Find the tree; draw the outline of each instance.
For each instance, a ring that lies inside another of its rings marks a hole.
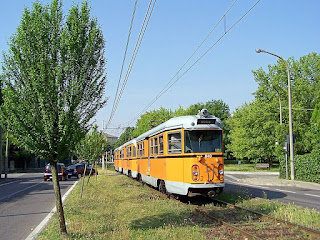
[[[314,112],[313,110],[312,118],[313,128],[315,136],[315,141],[312,143],[315,145],[315,149],[313,150],[320,152],[320,104],[319,102],[316,106]]]
[[[236,158],[241,159],[245,159],[256,162],[259,160],[266,160],[271,161],[274,155],[276,148],[275,142],[277,141],[276,128],[279,123],[275,121],[276,113],[267,108],[268,105],[262,104],[258,101],[254,101],[249,104],[245,104],[234,112],[233,116],[229,118],[228,122],[230,125],[230,132],[229,136],[231,144],[228,147]]]
[[[85,138],[82,139],[76,146],[76,153],[78,157],[79,158],[85,161],[91,162],[92,163],[98,160],[106,150],[108,142],[105,136],[102,132],[97,131],[98,126],[94,126],[91,131],[86,134]]]
[[[127,127],[125,130],[120,136],[115,145],[116,145],[116,148],[119,147],[133,138],[133,131],[136,129],[133,127]]]
[[[150,125],[156,126],[168,120],[174,116],[173,112],[169,109],[166,109],[162,107],[161,108],[157,110],[153,110],[142,115],[138,120],[136,124],[136,128],[132,131],[131,138],[136,137],[151,129],[153,127]]]
[[[314,111],[313,112],[312,119],[317,128],[320,130],[320,104],[319,102],[316,106]]]
[[[221,100],[210,100],[212,101],[208,101],[205,103],[197,103],[189,106],[185,111],[185,115],[197,115],[199,110],[206,109],[213,115],[219,118],[224,122],[230,115],[230,109],[228,105]]]
[[[311,126],[312,111],[307,109],[314,109],[317,102],[319,102],[320,74],[320,54],[312,53],[302,57],[298,61],[292,58],[288,59],[291,75],[292,107],[293,107],[293,130],[296,138],[295,147],[295,153],[302,154],[312,151],[314,147],[313,143],[314,135]],[[279,94],[282,101],[283,113],[283,124],[284,126],[288,124],[288,99],[287,70],[285,64],[279,60],[277,64],[268,66],[269,72],[266,72],[261,69],[253,72],[255,79],[259,86],[257,91],[254,93],[255,99],[277,111],[278,119],[279,122]],[[282,142],[284,142],[288,133],[288,127],[286,127],[280,132],[277,133],[282,136]]]
[[[103,98],[106,80],[104,50],[105,44],[101,29],[96,19],[90,17],[90,9],[87,2],[83,2],[80,6],[74,4],[63,22],[62,0],[54,0],[48,5],[43,5],[39,2],[35,2],[31,10],[26,8],[23,13],[21,21],[16,32],[9,41],[9,49],[3,59],[4,89],[3,95],[4,99],[4,106],[2,110],[3,118],[8,124],[10,132],[17,140],[19,145],[35,155],[49,160],[52,167],[53,182],[56,200],[57,211],[59,216],[60,231],[63,238],[67,233],[64,217],[59,183],[57,176],[56,164],[65,153],[74,149],[76,143],[82,138],[89,128],[89,121],[106,102]]]
[[[255,96],[254,101],[239,108],[236,111],[229,121],[231,128],[230,135],[231,143],[229,146],[232,150],[237,158],[246,158],[251,160],[257,158],[267,159],[271,160],[275,156],[283,155],[281,149],[288,133],[288,93],[287,70],[285,65],[281,60],[277,64],[268,66],[268,73],[261,68],[253,72],[255,80],[258,84],[258,90],[252,94]],[[304,154],[313,151],[317,146],[315,139],[315,133],[310,120],[312,116],[310,109],[314,109],[320,97],[319,91],[320,87],[320,54],[312,53],[302,57],[297,61],[292,58],[288,59],[291,75],[292,105],[293,109],[293,128],[296,140],[295,145],[295,152],[299,154]],[[280,122],[279,97],[282,103],[282,125]],[[278,147],[274,146],[277,141],[279,143]]]
[[[2,177],[2,140],[3,132],[2,125],[0,122],[0,180]],[[3,102],[3,95],[2,93],[4,76],[2,75],[0,75],[0,106],[2,106]]]

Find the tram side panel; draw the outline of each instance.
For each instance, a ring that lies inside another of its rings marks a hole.
[[[166,154],[165,144],[166,140],[166,134],[162,133],[149,139],[150,153],[150,176],[157,182],[155,183],[154,184],[156,188],[159,183],[158,180],[165,180],[166,178],[166,172],[167,166],[166,168],[167,163]],[[152,149],[151,141],[153,141],[153,147]]]
[[[138,147],[137,166],[137,176],[138,180],[142,180],[143,176],[147,175],[148,169],[148,140],[144,139],[138,143]]]
[[[165,185],[168,192],[177,194],[186,195],[184,188],[184,169],[185,165],[184,162],[185,160],[182,155],[183,151],[182,139],[183,137],[183,130],[174,130],[166,132],[165,143],[166,163],[165,176],[164,181],[165,179]]]

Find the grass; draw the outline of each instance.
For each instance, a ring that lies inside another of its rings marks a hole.
[[[273,172],[279,172],[279,164],[273,164],[273,166],[269,169],[255,169],[255,165],[257,164],[249,163],[243,163],[242,161],[240,165],[239,165],[237,160],[225,160],[225,164],[224,167],[225,171],[239,171],[254,172],[258,171]]]
[[[266,199],[256,198],[258,199],[250,199],[252,200],[241,202],[240,206],[254,210],[283,220],[313,229],[320,231],[320,213],[313,209],[313,210],[308,209],[300,207],[290,203],[288,204],[281,203],[277,201],[270,201]]]
[[[301,207],[290,203],[286,204],[278,201],[268,200],[266,194],[261,198],[251,198],[248,193],[244,192],[240,192],[236,195],[228,192],[223,192],[219,197],[221,200],[238,205],[242,207],[257,211],[280,219],[306,227],[320,231],[320,213],[314,209],[310,209]]]
[[[163,199],[149,188],[123,175],[115,175],[115,172],[109,170],[105,171],[99,170],[98,178],[91,178],[89,185],[85,184],[83,196],[80,200],[80,190],[81,184],[77,185],[65,203],[64,207],[68,233],[68,239],[156,239],[195,239],[199,240],[204,239],[234,239],[236,233],[227,230],[202,216],[200,217],[193,212],[197,205],[186,204],[168,199]],[[291,205],[287,205],[276,202],[271,202],[265,199],[251,199],[247,193],[235,194],[223,193],[221,196],[222,199],[230,202],[234,202],[245,207],[254,209],[302,225],[317,229],[320,225],[320,214],[314,211],[307,210]],[[40,234],[39,239],[60,239],[59,228],[56,214],[47,227],[45,231]],[[105,175],[106,172],[113,175]]]
[[[205,223],[205,219],[195,218],[193,212],[194,206],[185,204],[167,199],[162,199],[158,194],[151,191],[150,188],[130,179],[123,175],[108,176],[102,175],[99,171],[98,181],[94,178],[90,180],[89,186],[85,186],[82,200],[79,198],[80,192],[80,185],[79,183],[66,201],[64,207],[69,239],[172,239],[206,239],[204,232],[205,232],[215,225]],[[60,239],[57,216],[55,215],[50,223],[44,232],[40,234],[39,239]]]

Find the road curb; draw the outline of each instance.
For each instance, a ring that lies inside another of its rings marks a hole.
[[[36,239],[40,232],[45,228],[49,221],[52,217],[56,211],[56,207],[54,207],[50,212],[42,221],[29,235],[25,240],[32,240]],[[75,182],[71,187],[64,195],[62,198],[62,201],[63,203],[70,194],[74,188],[79,182],[79,180]]]

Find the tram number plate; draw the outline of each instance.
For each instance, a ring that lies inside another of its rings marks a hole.
[[[206,156],[205,154],[205,158],[212,158],[212,155],[211,154],[207,154]]]

